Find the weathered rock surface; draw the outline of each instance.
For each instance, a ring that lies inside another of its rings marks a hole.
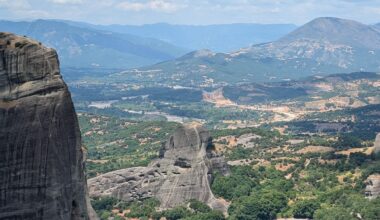
[[[365,193],[366,197],[370,199],[374,199],[380,196],[380,174],[372,174],[374,175],[370,175],[365,182],[366,184]]]
[[[374,144],[374,152],[375,154],[379,154],[380,152],[380,133],[378,134],[377,134]]]
[[[365,196],[370,199],[372,199],[376,198],[380,196],[380,174],[373,174],[368,177],[365,182],[366,186],[365,191]],[[379,154],[380,152],[380,133],[378,134],[377,135],[374,144],[374,154]]]
[[[60,74],[58,57],[54,49],[47,48],[32,40],[7,33],[0,33],[0,219],[14,220],[23,219],[63,220],[70,219],[88,219],[86,195],[86,181],[83,170],[83,157],[81,147],[81,137],[77,119],[70,94]]]
[[[160,200],[162,209],[171,208],[183,204],[190,199],[196,199],[206,203],[212,208],[226,212],[227,208],[227,204],[223,201],[215,198],[210,188],[210,182],[212,179],[212,172],[217,171],[227,176],[229,171],[223,157],[214,154],[212,148],[212,140],[208,131],[201,127],[196,125],[187,125],[179,127],[166,143],[160,153],[160,158],[154,161],[147,167],[138,167],[120,170],[104,174],[88,180],[89,193],[91,197],[112,196],[127,201],[155,197]]]

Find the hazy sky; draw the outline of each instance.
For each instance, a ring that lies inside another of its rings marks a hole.
[[[100,24],[109,24],[113,23],[122,24],[139,24],[164,22],[176,24],[209,24],[232,23],[287,23],[302,24],[316,17],[329,16],[353,19],[361,22],[370,24],[380,22],[380,0],[203,0],[91,0],[0,0],[0,19],[17,20],[44,18],[64,19],[82,21]]]

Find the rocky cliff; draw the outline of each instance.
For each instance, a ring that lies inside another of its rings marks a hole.
[[[83,161],[80,131],[70,94],[60,74],[58,57],[55,50],[44,47],[38,42],[8,33],[0,33],[0,188],[0,219],[14,220],[19,219],[41,219],[45,220],[88,219],[86,195],[86,182],[83,170]]]
[[[166,143],[160,152],[160,158],[154,161],[147,167],[139,167],[120,170],[101,175],[88,180],[89,192],[91,197],[112,196],[127,201],[155,197],[160,200],[162,209],[171,208],[183,204],[190,199],[196,199],[206,203],[211,207],[226,212],[227,210],[227,204],[221,200],[216,199],[210,189],[210,183],[212,179],[212,172],[217,171],[227,176],[229,171],[223,157],[216,155],[212,149],[212,139],[209,134],[209,132],[200,126],[194,125],[187,125],[179,127]]]
[[[365,196],[369,199],[374,199],[380,196],[380,174],[373,174],[368,177],[365,182],[366,186],[365,191]]]
[[[380,152],[380,133],[378,134],[377,134],[374,144],[374,152],[375,154],[379,154]]]
[[[370,199],[374,199],[380,196],[380,174],[377,173],[377,174],[370,175],[366,180],[365,182],[366,186],[365,191],[365,196]],[[379,154],[380,152],[380,133],[378,134],[377,135],[374,144],[374,154]]]

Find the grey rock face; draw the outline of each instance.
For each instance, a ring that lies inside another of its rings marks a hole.
[[[372,174],[374,175],[370,175],[365,182],[366,186],[365,191],[365,196],[370,199],[374,199],[380,196],[380,174]],[[374,154],[379,154],[380,152],[380,133],[378,134],[377,135],[374,144]]]
[[[0,219],[14,220],[19,219],[41,219],[45,220],[88,219],[86,197],[86,182],[83,170],[83,156],[81,146],[81,137],[77,119],[70,94],[60,74],[58,57],[54,49],[47,48],[32,40],[7,33],[0,33]]]
[[[377,134],[374,144],[374,153],[376,154],[380,153],[380,133],[378,134]]]
[[[366,183],[365,194],[368,199],[374,199],[380,196],[380,174],[374,174],[370,176],[369,176],[365,182]]]
[[[211,148],[212,139],[208,131],[199,126],[193,125],[180,126],[169,139],[161,152],[161,158],[154,161],[147,167],[137,167],[110,172],[88,180],[89,193],[91,197],[112,196],[127,201],[155,197],[160,200],[162,209],[166,209],[185,204],[190,199],[196,199],[206,203],[211,207],[226,212],[227,210],[227,204],[223,201],[215,198],[210,188],[210,183],[212,179],[212,172],[216,170],[225,175],[229,173],[228,167],[223,158],[214,154]]]

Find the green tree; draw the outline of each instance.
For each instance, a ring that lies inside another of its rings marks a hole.
[[[189,207],[197,213],[206,213],[211,211],[211,208],[207,205],[197,200],[193,199],[189,200]]]
[[[228,210],[231,217],[231,219],[237,219],[241,220],[250,219],[275,219],[277,214],[284,208],[287,206],[287,200],[286,196],[282,193],[277,191],[265,191],[260,193],[256,193],[250,196],[242,197],[234,201],[233,202]]]
[[[175,220],[185,218],[190,216],[191,214],[191,212],[185,207],[179,206],[181,207],[178,207],[168,210],[163,213],[163,216],[167,218],[165,219],[171,220]]]
[[[350,210],[342,207],[328,207],[330,208],[325,208],[316,210],[314,217],[315,220],[357,220],[350,214]]]
[[[205,213],[200,213],[193,215],[189,217],[184,218],[184,220],[224,220],[225,218],[222,212],[213,210],[212,211]]]
[[[304,201],[300,201],[295,204],[293,211],[293,216],[296,218],[313,218],[314,213],[320,206],[318,202],[314,200],[306,200]]]
[[[110,210],[117,204],[118,200],[112,197],[102,197],[97,199],[91,200],[92,207],[96,210],[98,211],[103,210]]]

